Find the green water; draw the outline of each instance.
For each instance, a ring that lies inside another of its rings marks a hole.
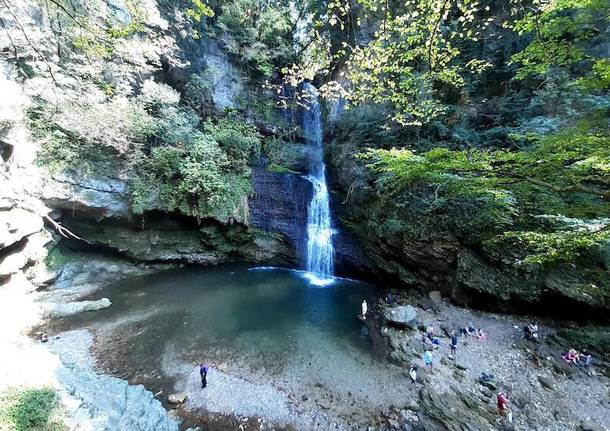
[[[374,300],[375,291],[370,285],[351,280],[337,279],[334,284],[323,288],[311,286],[300,272],[281,269],[255,269],[240,264],[213,268],[187,268],[146,276],[126,279],[97,292],[92,299],[107,297],[113,302],[110,308],[65,319],[61,323],[64,329],[87,327],[98,330],[98,351],[122,376],[129,377],[127,370],[151,373],[149,367],[157,368],[159,360],[169,347],[180,358],[191,361],[239,363],[271,373],[279,372],[290,363],[312,354],[332,354],[327,350],[356,350],[365,356],[372,348],[366,329],[357,317],[363,299]]]

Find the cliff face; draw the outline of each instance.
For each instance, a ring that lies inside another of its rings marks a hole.
[[[251,210],[251,222],[252,226],[270,234],[279,233],[286,239],[294,253],[294,261],[290,262],[302,267],[304,263],[304,258],[307,239],[305,225],[307,218],[307,209],[308,203],[311,198],[311,185],[303,176],[289,172],[285,173],[279,173],[271,172],[263,166],[253,168],[253,186],[254,190],[249,202]]]
[[[373,280],[383,280],[386,285],[406,288],[413,287],[428,291],[437,290],[461,304],[484,308],[537,313],[548,313],[560,316],[603,317],[610,307],[608,288],[610,263],[602,250],[575,264],[558,262],[551,264],[523,264],[519,249],[486,241],[481,231],[469,224],[477,215],[456,226],[455,220],[464,220],[460,213],[451,214],[451,210],[433,208],[427,213],[420,211],[422,198],[414,193],[411,198],[384,195],[377,182],[379,178],[358,155],[371,147],[387,148],[396,145],[406,145],[417,149],[417,140],[405,129],[381,129],[374,107],[362,107],[348,112],[350,116],[334,115],[331,119],[327,153],[335,216],[339,231],[352,238],[356,255],[361,255],[356,264],[345,267],[346,273]],[[506,99],[498,98],[499,104],[511,104],[510,97],[506,95]],[[568,223],[598,223],[603,221],[574,220]],[[551,118],[538,122],[542,128]]]
[[[8,30],[0,36],[3,93],[10,96],[2,100],[2,173],[5,184],[2,189],[3,250],[18,250],[20,258],[2,261],[3,277],[46,255],[45,243],[50,248],[61,239],[70,247],[116,253],[137,261],[212,264],[235,260],[284,265],[295,265],[303,233],[298,224],[304,220],[309,184],[297,174],[269,172],[257,162],[252,170],[250,191],[245,188],[220,210],[213,211],[198,219],[159,206],[142,214],[134,211],[133,181],[137,174],[133,165],[133,140],[139,138],[119,123],[134,112],[129,106],[151,81],[162,85],[157,92],[172,87],[170,98],[179,97],[203,119],[223,115],[228,110],[233,110],[268,135],[278,129],[273,116],[261,117],[257,97],[267,97],[261,89],[249,87],[248,78],[219,42],[207,35],[192,37],[197,25],[185,15],[185,7],[174,7],[152,1],[141,2],[136,11],[129,2],[97,0],[70,17],[55,9],[44,10],[36,1],[15,2],[13,10],[0,12]],[[90,140],[99,143],[100,154],[88,158],[84,147],[80,154],[65,153],[73,142]],[[118,33],[96,34],[82,30],[90,28],[107,28]],[[35,260],[27,242],[35,242],[41,251]],[[59,232],[52,244],[50,232],[57,231],[59,224],[70,231]],[[122,100],[115,107],[129,107],[122,113],[111,107],[112,100]],[[48,134],[49,118],[58,126]],[[181,103],[174,108],[179,115],[183,108]],[[57,115],[48,109],[56,105]]]

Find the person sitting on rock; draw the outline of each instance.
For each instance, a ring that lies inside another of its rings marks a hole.
[[[563,359],[567,361],[569,363],[577,364],[579,359],[580,355],[575,349],[571,348],[563,355],[562,354]]]
[[[579,353],[578,355],[577,364],[580,366],[587,367],[592,364],[592,359],[593,359],[591,354]]]
[[[524,337],[529,340],[534,342],[538,341],[538,326],[536,322],[533,322],[524,328]]]
[[[207,378],[208,368],[205,364],[201,363],[200,363],[199,368],[201,380],[202,389],[207,387]]]
[[[476,335],[476,329],[471,321],[468,326],[466,328],[466,335]]]
[[[429,325],[426,329],[426,334],[432,341],[432,339],[434,336],[434,329],[433,325]]]
[[[485,340],[486,339],[486,335],[484,331],[480,328],[479,327],[476,331],[476,335],[477,339],[481,340]]]
[[[395,301],[393,294],[390,292],[388,292],[386,296],[386,301],[388,305],[393,305]]]

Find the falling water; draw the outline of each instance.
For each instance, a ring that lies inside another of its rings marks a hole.
[[[308,208],[308,216],[307,233],[308,237],[307,248],[307,276],[312,284],[322,286],[332,283],[333,279],[333,249],[332,240],[333,232],[330,212],[329,197],[325,175],[325,165],[323,157],[321,117],[317,90],[313,85],[306,83],[304,88],[309,104],[303,115],[303,125],[305,136],[310,146],[309,167],[309,179],[313,187],[313,195]]]

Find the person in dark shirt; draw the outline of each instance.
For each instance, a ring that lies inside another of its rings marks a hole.
[[[451,356],[455,358],[457,350],[458,338],[458,337],[455,331],[452,331],[451,336],[451,346],[450,344],[451,351]]]
[[[199,365],[201,380],[202,388],[206,388],[207,384],[207,377],[208,367],[202,363]]]

